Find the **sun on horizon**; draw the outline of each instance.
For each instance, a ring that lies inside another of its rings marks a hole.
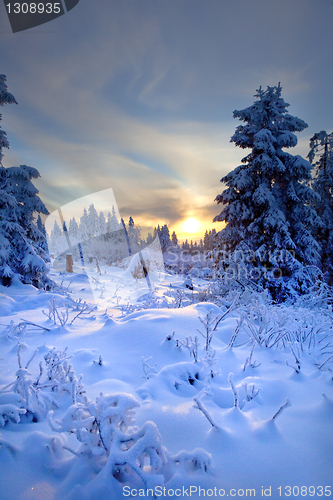
[[[193,217],[191,217],[189,218],[183,222],[182,226],[181,226],[184,233],[186,233],[190,235],[193,235],[198,233],[201,226],[200,222],[195,218]]]

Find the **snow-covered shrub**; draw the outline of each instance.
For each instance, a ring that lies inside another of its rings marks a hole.
[[[60,394],[66,392],[71,395],[73,403],[77,401],[85,401],[86,399],[84,395],[86,392],[82,384],[82,377],[77,379],[72,365],[67,362],[73,357],[67,355],[67,346],[64,351],[58,350],[54,348],[44,355],[44,357],[46,368],[47,379],[44,385],[52,388],[52,391]]]
[[[208,352],[207,351],[204,357],[205,358],[200,358],[200,360],[203,365],[208,373],[205,378],[208,382],[209,381],[217,376],[220,372],[220,370],[214,371],[213,367],[217,364],[218,360],[216,356],[216,352],[214,349],[210,348]]]
[[[203,331],[196,329],[204,339],[205,341],[203,352],[204,352],[204,356],[200,357],[199,348],[200,344],[197,336],[188,336],[184,339],[174,338],[174,331],[172,335],[167,336],[166,340],[170,340],[174,339],[178,348],[180,349],[184,347],[188,349],[190,357],[193,356],[194,362],[200,365],[196,370],[203,370],[206,374],[201,378],[208,380],[208,381],[218,375],[219,371],[216,372],[212,369],[217,362],[216,351],[212,348],[211,343],[218,326],[223,319],[233,310],[238,300],[238,294],[234,299],[233,303],[230,306],[224,313],[215,315],[213,313],[213,309],[209,310],[207,314],[203,317],[199,316],[198,318],[203,326]],[[175,386],[182,385],[175,382]],[[199,377],[197,374],[197,380]]]
[[[182,473],[186,473],[188,474],[197,471],[209,472],[211,464],[212,459],[211,455],[201,448],[196,448],[191,452],[182,451],[177,454],[172,456],[167,455],[169,462],[173,462],[177,467],[177,472],[181,474]]]
[[[198,350],[199,346],[198,337],[196,336],[195,335],[193,339],[191,336],[187,336],[184,340],[175,339],[178,341],[178,347],[182,346],[186,347],[189,351],[190,356],[193,356],[195,362],[199,361],[198,360]]]
[[[260,303],[255,296],[251,303],[246,307],[240,307],[241,318],[238,320],[237,333],[241,330],[246,332],[250,338],[252,344],[271,348],[280,344],[286,347],[288,340],[290,340],[290,333],[287,327],[289,316],[287,310],[283,308],[278,308],[268,304]]]
[[[67,303],[65,306],[65,310],[60,310],[60,307],[63,307],[63,304],[60,305],[59,299],[58,299],[53,296],[52,297],[48,304],[47,303],[48,309],[47,313],[43,310],[43,314],[47,316],[49,320],[53,321],[54,325],[59,324],[62,326],[65,326],[68,320],[69,316],[69,308]]]
[[[101,394],[94,402],[90,401],[85,404],[77,403],[69,407],[62,419],[53,420],[53,412],[49,412],[49,421],[53,430],[57,432],[69,432],[75,434],[80,444],[77,450],[66,448],[78,457],[84,455],[95,457],[96,467],[100,470],[104,469],[104,473],[112,475],[116,480],[122,483],[130,483],[137,478],[141,480],[145,488],[153,488],[164,485],[166,479],[179,472],[192,473],[198,470],[208,472],[212,457],[206,452],[199,448],[191,452],[182,451],[178,454],[173,456],[164,448],[160,434],[154,422],[147,421],[140,429],[135,428],[134,411],[139,405],[138,401],[131,395],[122,393],[109,395]]]
[[[142,481],[146,488],[153,487],[164,482],[161,474],[163,466],[166,462],[166,458],[160,435],[155,424],[147,421],[140,430],[133,429],[133,409],[140,405],[133,396],[127,394],[101,395],[97,398],[95,403],[90,401],[87,405],[77,403],[69,408],[61,420],[53,421],[51,412],[49,418],[52,429],[58,432],[68,432],[75,433],[78,440],[81,444],[79,450],[73,452],[77,454],[90,454],[97,457],[106,457],[103,463],[107,470],[111,474],[119,481],[123,482],[130,479],[131,474],[135,473]]]
[[[217,315],[213,316],[213,310],[210,310],[205,316],[204,318],[203,318],[199,316],[199,320],[202,324],[204,328],[204,329],[203,333],[201,330],[197,329],[197,330],[200,334],[205,340],[205,350],[207,354],[211,347],[211,342],[214,334],[216,330],[217,326],[221,319],[220,315]]]
[[[150,394],[153,398],[157,394],[159,385],[165,386],[172,393],[180,395],[188,395],[193,396],[205,386],[206,369],[201,361],[197,363],[191,361],[185,362],[177,362],[179,363],[164,366],[158,373],[146,380],[142,386],[138,389],[138,393],[144,398]]]
[[[24,408],[22,406],[24,402],[23,398],[18,394],[13,392],[9,392],[5,393],[0,393],[0,427],[4,427],[10,420],[16,423],[20,423],[20,416],[25,414],[27,410]]]
[[[246,398],[243,402],[243,404],[246,402],[248,402],[255,398],[259,393],[259,389],[256,389],[254,384],[247,384],[247,382],[245,382],[242,384],[244,389]]]
[[[14,340],[19,341],[23,336],[26,332],[33,330],[39,330],[49,331],[49,329],[47,328],[31,322],[24,320],[16,325],[12,319],[10,324],[6,326],[3,332],[1,333],[7,340],[12,341]]]
[[[172,297],[172,302],[170,303],[170,307],[176,308],[180,308],[186,305],[188,305],[188,303],[186,295],[184,291],[180,289],[170,291],[167,295],[168,295]]]
[[[71,299],[65,301],[59,298],[52,296],[52,297],[48,304],[48,310],[46,313],[43,309],[43,314],[56,325],[58,324],[63,327],[67,325],[67,324],[72,325],[75,320],[79,318],[82,319],[91,314],[94,308],[81,299],[75,301]],[[73,315],[70,318],[70,312]]]
[[[157,364],[154,365],[156,366],[151,366],[147,363],[153,358],[151,357],[150,357],[146,359],[142,356],[141,358],[142,366],[144,373],[144,378],[149,379],[155,374],[158,373],[157,366]]]
[[[24,323],[15,324],[13,320],[11,320],[10,324],[6,326],[1,335],[10,341],[15,340],[17,340],[24,335],[27,325],[28,324]]]
[[[246,370],[248,366],[252,368],[257,368],[262,363],[257,363],[257,362],[252,360],[253,356],[254,349],[255,347],[255,342],[253,338],[251,341],[251,349],[250,354],[246,359],[244,364],[243,371],[245,371]]]
[[[301,306],[308,309],[321,309],[325,308],[332,312],[333,298],[333,287],[330,286],[321,279],[318,279],[309,289],[307,294],[299,297],[295,305]]]
[[[198,318],[204,327],[204,331],[197,329],[200,334],[205,340],[205,350],[207,355],[211,348],[211,342],[215,332],[219,324],[231,311],[235,309],[239,299],[239,294],[236,294],[233,299],[233,301],[224,313],[213,316],[213,311],[212,309],[206,314],[204,318],[200,317]]]
[[[255,368],[261,364],[252,360],[255,346],[273,349],[282,349],[290,354],[285,363],[298,373],[301,369],[303,353],[311,354],[314,364],[321,369],[330,367],[333,357],[333,322],[332,307],[330,303],[330,294],[325,283],[321,283],[322,296],[316,297],[313,293],[300,297],[296,304],[282,304],[278,306],[269,303],[259,302],[257,295],[255,293],[252,300],[248,305],[239,304],[238,311],[241,317],[237,320],[237,325],[230,339],[229,347],[233,346],[238,334],[245,334],[249,337],[251,345],[251,351],[244,364],[243,371],[250,367]]]
[[[38,350],[35,351],[23,368],[21,351],[24,345],[19,342],[17,349],[18,369],[16,373],[16,380],[2,389],[0,396],[1,395],[6,404],[10,404],[14,394],[19,398],[18,401],[20,405],[19,408],[23,410],[15,413],[15,420],[18,424],[20,420],[19,414],[24,414],[31,421],[35,422],[45,417],[51,406],[53,403],[56,407],[58,405],[52,395],[42,390],[42,388],[39,384],[39,378],[36,379],[32,378],[32,374],[27,370],[30,364],[38,352]]]
[[[38,376],[34,378],[32,374],[28,371],[28,367],[38,353],[38,348],[33,354],[24,367],[22,363],[22,351],[24,344],[19,343],[17,349],[18,369],[16,373],[16,380],[2,389],[0,392],[0,413],[2,410],[2,422],[6,423],[9,419],[13,420],[17,423],[20,422],[20,415],[26,415],[29,421],[35,422],[44,419],[52,406],[57,407],[60,396],[65,393],[69,394],[73,403],[80,402],[86,402],[85,390],[82,384],[82,380],[77,378],[73,369],[72,365],[68,363],[71,356],[67,356],[67,347],[64,351],[53,349],[44,354],[44,360],[46,367],[46,377],[43,379],[44,368],[41,360],[39,364],[39,372]]]

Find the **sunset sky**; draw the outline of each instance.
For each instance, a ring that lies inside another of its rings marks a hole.
[[[333,36],[333,0],[80,0],[79,4],[67,14],[47,24],[15,34],[11,33],[3,1],[0,5],[1,73],[6,74],[8,88],[20,104],[2,107],[2,127],[7,133],[11,149],[5,152],[4,166],[23,164],[35,166],[42,176],[36,183],[42,199],[50,211],[81,197],[109,188],[113,190],[120,214],[126,220],[131,215],[137,223],[152,226],[165,223],[181,237],[196,238],[208,228],[221,229],[221,223],[212,224],[212,220],[220,211],[213,198],[222,191],[221,177],[237,166],[246,153],[229,142],[239,122],[232,117],[233,110],[251,106],[256,88],[282,84],[282,97],[290,104],[289,112],[304,120],[310,126],[299,136],[299,145],[289,152],[306,156],[310,137],[319,130],[333,130],[333,65],[332,58]],[[193,222],[183,225],[189,217]]]

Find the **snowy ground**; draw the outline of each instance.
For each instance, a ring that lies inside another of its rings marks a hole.
[[[99,500],[144,497],[179,498],[226,497],[316,498],[332,496],[333,443],[332,318],[332,306],[312,307],[271,306],[261,297],[240,298],[234,309],[227,313],[232,297],[217,305],[199,301],[205,282],[197,282],[193,293],[182,286],[183,280],[172,275],[156,283],[156,297],[148,300],[146,280],[134,280],[125,269],[101,267],[101,276],[96,271],[94,293],[86,276],[77,270],[73,276],[54,272],[52,277],[62,284],[63,293],[41,292],[28,285],[9,288],[0,287],[0,340],[1,344],[0,405],[1,500]],[[66,304],[81,299],[95,308],[71,322],[80,311],[80,304],[66,310]],[[209,356],[205,349],[205,338],[197,331],[205,332],[205,325],[211,338]],[[117,396],[94,403],[100,394]],[[25,367],[37,347],[38,351],[25,372]],[[56,349],[53,353],[53,372],[48,351]],[[16,380],[20,360],[19,382],[4,388]],[[130,406],[133,421],[126,420]],[[40,362],[44,372],[40,377]],[[195,335],[199,344],[196,352]]]

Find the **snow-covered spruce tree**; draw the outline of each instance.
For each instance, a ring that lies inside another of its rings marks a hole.
[[[132,217],[130,217],[128,222],[127,229],[130,245],[133,252],[137,252],[140,249],[141,245],[141,227],[136,224],[135,223]]]
[[[75,218],[74,216],[72,219],[70,219],[68,231],[69,232],[69,236],[75,240],[78,239],[79,233],[79,228]],[[61,233],[61,230],[60,231]]]
[[[214,229],[205,232],[203,246],[204,244],[204,251],[208,253],[208,252],[213,251],[215,247],[217,244],[217,233],[215,228],[212,228]]]
[[[165,253],[171,245],[171,242],[169,230],[167,224],[164,224],[160,230],[159,236],[161,248],[163,253]]]
[[[79,238],[85,241],[89,239],[89,219],[87,211],[85,207],[84,206],[83,214],[80,219],[79,232]]]
[[[315,192],[319,194],[320,198],[316,204],[316,208],[323,221],[323,225],[318,232],[318,237],[322,246],[322,269],[326,279],[329,284],[333,285],[333,133],[327,134],[326,130],[315,134],[310,140],[310,150],[308,157],[315,170],[315,177],[312,186]]]
[[[153,237],[151,233],[149,231],[145,242],[145,243],[147,246],[151,244],[153,241]]]
[[[189,252],[190,248],[190,244],[189,244],[187,239],[186,238],[185,242],[182,243],[182,250],[185,252]]]
[[[50,254],[56,254],[60,252],[62,236],[63,235],[62,230],[57,221],[58,220],[55,220],[53,228],[51,231],[50,238],[50,249],[49,247]]]
[[[10,238],[12,231],[20,232],[21,228],[15,219],[15,208],[17,204],[15,197],[10,192],[7,187],[7,172],[2,163],[3,153],[3,148],[9,148],[9,143],[6,136],[6,132],[0,128],[0,282],[3,284],[8,284],[13,274],[9,262],[11,250]],[[7,91],[6,79],[6,75],[0,75],[0,105],[3,106],[6,104],[17,103],[13,95]],[[0,113],[0,123],[2,119],[2,115]]]
[[[114,233],[119,230],[120,227],[117,218],[114,206],[112,206],[112,211],[108,213],[106,228],[108,236],[108,239],[112,239],[114,237]]]
[[[105,236],[107,231],[107,227],[104,213],[101,211],[99,214],[98,221],[99,235],[99,239],[104,240],[105,240]]]
[[[98,214],[94,204],[90,204],[88,211],[87,228],[88,239],[89,238],[90,239],[95,237],[99,232],[99,223]]]
[[[6,79],[6,75],[0,75],[0,105],[4,107],[4,104],[11,104],[13,103],[18,104],[15,98],[12,94],[7,91]],[[2,152],[3,148],[9,148],[9,143],[7,139],[6,132],[2,130],[0,126],[0,165],[2,168],[2,162],[3,154]],[[0,123],[2,119],[2,114],[0,114]]]
[[[232,115],[245,123],[237,127],[231,141],[243,149],[250,148],[251,152],[242,160],[242,164],[220,180],[227,185],[227,189],[216,197],[216,201],[225,205],[221,213],[215,217],[214,221],[224,221],[228,224],[219,234],[220,243],[229,255],[247,247],[247,267],[248,277],[270,290],[274,298],[279,301],[295,293],[305,293],[312,282],[308,266],[317,266],[320,261],[320,247],[313,234],[322,223],[313,205],[318,196],[309,186],[311,179],[311,164],[298,155],[293,156],[282,149],[296,146],[297,138],[294,132],[300,132],[308,126],[304,121],[287,113],[286,109],[289,105],[281,97],[281,89],[280,85],[257,90],[256,100],[253,105],[243,110],[235,111]]]
[[[178,244],[178,239],[176,234],[174,230],[171,237],[171,239],[172,245],[177,246]]]
[[[37,228],[40,233],[41,236],[37,244],[40,249],[40,254],[45,261],[48,262],[50,261],[47,239],[46,229],[41,217],[39,213],[36,222],[36,224]]]
[[[2,164],[3,153],[2,149],[9,146],[5,132],[0,129],[0,256],[0,282],[5,285],[9,285],[15,277],[24,283],[32,284],[38,287],[44,286],[50,282],[46,275],[47,270],[43,257],[45,253],[39,244],[44,240],[44,236],[38,229],[35,219],[36,214],[49,214],[48,210],[37,195],[38,191],[30,180],[40,176],[36,169],[23,165],[16,167],[5,168]],[[16,103],[15,98],[7,90],[6,79],[5,75],[0,75],[0,105],[7,103]]]
[[[14,230],[10,232],[10,254],[8,262],[13,274],[17,276],[21,282],[34,285],[39,288],[50,284],[50,279],[46,276],[47,270],[45,263],[47,256],[40,246],[41,242],[45,241],[45,237],[38,228],[35,219],[35,215],[40,213],[45,215],[49,214],[47,209],[39,197],[37,188],[33,185],[32,180],[40,177],[39,171],[32,167],[22,165],[18,167],[10,167],[6,169],[7,188],[17,201],[13,215],[16,222],[20,225],[20,230]]]

